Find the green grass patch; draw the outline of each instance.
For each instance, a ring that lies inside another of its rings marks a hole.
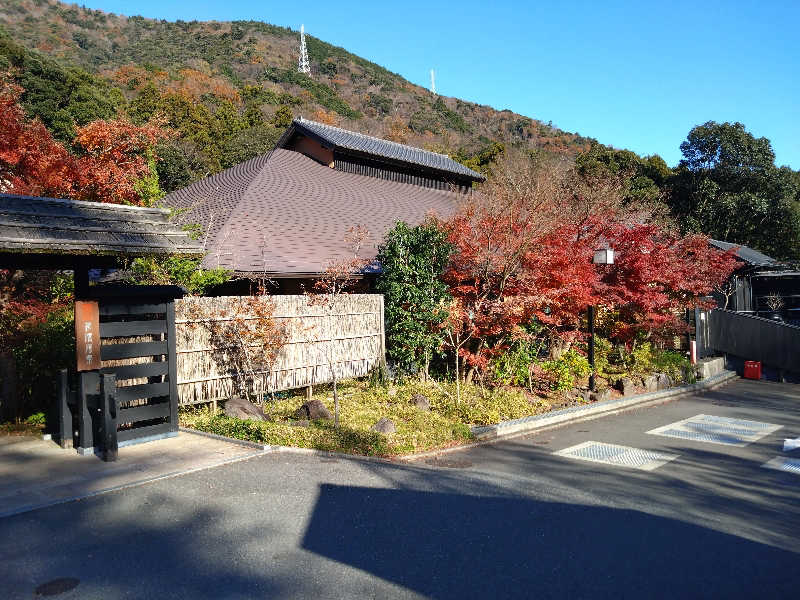
[[[0,423],[0,436],[37,436],[41,435],[44,429],[44,422],[29,422],[27,420],[23,422],[6,422]]]
[[[545,401],[531,400],[521,390],[507,389],[486,390],[474,385],[462,385],[462,400],[457,404],[453,384],[434,384],[415,381],[388,387],[369,387],[365,382],[351,381],[340,385],[340,426],[337,430],[330,421],[315,421],[306,426],[298,426],[292,415],[305,401],[305,396],[298,395],[266,403],[265,410],[271,416],[269,421],[242,420],[212,413],[210,409],[184,409],[181,414],[181,425],[233,438],[273,445],[291,446],[374,456],[395,456],[457,445],[473,439],[469,426],[490,424],[543,412],[550,407]],[[397,432],[386,435],[369,430],[382,417],[387,417],[395,423]],[[431,411],[420,410],[410,400],[415,393],[421,393],[430,400]],[[319,389],[315,395],[333,412],[333,398],[329,389]]]

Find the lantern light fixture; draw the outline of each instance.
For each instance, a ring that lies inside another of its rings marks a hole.
[[[610,248],[600,248],[595,250],[594,253],[592,262],[595,264],[605,265],[609,265],[614,264],[614,249]]]

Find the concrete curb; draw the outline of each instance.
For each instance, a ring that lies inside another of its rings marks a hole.
[[[262,452],[257,452],[252,455],[279,453],[298,454],[317,456],[325,458],[348,459],[371,462],[394,463],[398,461],[392,458],[360,455],[344,453],[340,452],[290,446],[270,445],[266,445],[251,441],[228,437],[186,427],[180,427],[180,431],[184,433],[197,435],[246,447],[256,449]]]
[[[642,394],[626,398],[619,398],[586,406],[579,406],[534,416],[508,421],[495,425],[472,428],[477,438],[475,442],[398,457],[400,461],[411,462],[489,444],[494,442],[555,428],[582,421],[590,420],[619,413],[628,410],[666,402],[681,396],[714,389],[738,377],[734,371],[727,371],[697,383],[661,391]]]
[[[494,439],[570,422],[603,416],[616,413],[629,408],[654,403],[689,394],[712,389],[738,376],[734,371],[726,371],[720,374],[696,383],[654,392],[645,393],[629,397],[624,397],[584,406],[573,407],[548,413],[504,422],[494,425],[473,428],[472,432],[479,441]]]

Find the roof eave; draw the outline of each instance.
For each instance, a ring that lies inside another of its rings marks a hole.
[[[439,169],[411,161],[405,161],[367,152],[355,150],[332,142],[306,126],[301,122],[295,120],[283,134],[276,144],[275,148],[285,148],[289,141],[295,133],[300,132],[304,135],[318,142],[324,147],[340,153],[361,158],[366,158],[387,164],[397,166],[409,167],[433,173],[445,177],[451,177],[455,176],[471,182],[481,183],[486,181],[486,177],[479,173],[473,171],[474,175]]]

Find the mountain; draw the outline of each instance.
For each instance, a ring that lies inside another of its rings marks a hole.
[[[122,112],[139,123],[160,114],[179,135],[160,149],[159,175],[168,190],[241,161],[269,148],[291,116],[303,116],[361,132],[446,153],[474,168],[483,170],[503,145],[570,158],[590,146],[592,140],[512,112],[433,94],[383,67],[309,35],[306,40],[312,71],[310,77],[297,72],[299,32],[257,21],[210,22],[157,20],[116,15],[50,0],[5,0],[0,10],[0,71],[12,69],[12,77],[27,90],[23,102],[32,116],[39,116],[57,137],[69,142],[75,127],[95,118],[109,118]]]

